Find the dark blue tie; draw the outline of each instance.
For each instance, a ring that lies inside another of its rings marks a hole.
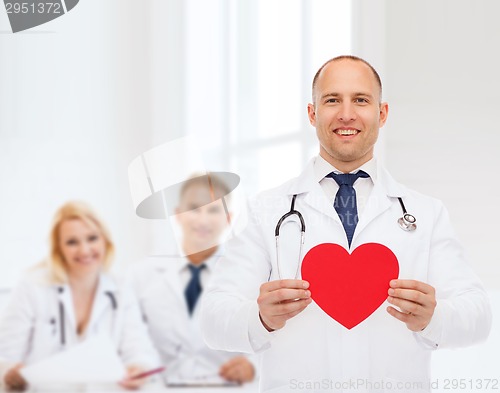
[[[205,264],[198,267],[191,264],[189,264],[188,267],[191,273],[191,278],[185,290],[185,296],[187,301],[189,313],[192,314],[197,301],[200,295],[202,290],[200,282],[200,276],[201,270],[205,268]]]
[[[339,186],[339,189],[335,197],[334,206],[344,227],[347,236],[349,247],[350,247],[355,229],[358,221],[356,194],[353,184],[359,177],[366,178],[370,176],[365,172],[361,170],[354,174],[336,174],[333,172],[326,176],[333,178]]]

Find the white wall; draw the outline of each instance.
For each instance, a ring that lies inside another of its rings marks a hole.
[[[495,224],[500,218],[500,210],[496,208],[500,193],[497,171],[500,167],[500,126],[498,121],[500,81],[500,56],[497,51],[500,40],[500,3],[486,0],[471,1],[431,0],[355,0],[355,12],[353,18],[355,53],[365,57],[380,69],[384,85],[385,98],[389,103],[389,120],[383,130],[379,150],[385,163],[397,179],[417,190],[443,200],[450,212],[453,223],[475,269],[489,289],[493,304],[494,324],[489,340],[481,345],[461,350],[439,350],[433,356],[433,380],[439,382],[437,391],[445,392],[446,379],[473,381],[475,386],[478,379],[498,378],[500,339],[499,319],[500,311],[500,263],[496,247],[497,229]],[[464,391],[485,391],[467,387]]]
[[[357,39],[353,45],[359,54],[375,60],[382,68],[385,98],[390,103],[389,119],[383,131],[383,149],[385,162],[397,179],[415,189],[443,200],[449,209],[454,224],[476,270],[489,287],[500,289],[500,262],[496,249],[496,222],[500,220],[500,210],[496,206],[500,196],[500,184],[495,178],[500,165],[500,126],[498,120],[498,93],[500,89],[500,56],[497,49],[500,38],[500,25],[497,20],[500,10],[500,3],[486,0],[472,1],[441,0],[375,1],[356,0],[356,5],[361,23],[356,23],[357,17],[353,19]]]
[[[127,166],[132,159],[161,141],[178,136],[183,113],[174,106],[178,101],[181,63],[175,69],[163,68],[165,58],[178,59],[179,45],[170,45],[180,38],[175,30],[181,30],[178,10],[182,1],[146,2],[127,0],[84,0],[66,15],[46,24],[25,32],[12,35],[5,11],[0,10],[0,152],[0,287],[13,285],[22,268],[40,261],[47,252],[47,236],[51,218],[56,208],[66,200],[75,198],[87,201],[99,211],[109,225],[117,246],[117,261],[121,263],[136,260],[151,252],[153,224],[135,217],[128,187]],[[165,45],[160,56],[151,57],[150,37],[161,37]],[[175,88],[169,91],[163,82]]]

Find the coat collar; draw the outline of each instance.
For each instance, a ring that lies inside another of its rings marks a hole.
[[[108,292],[112,292],[113,293],[117,291],[117,285],[114,279],[113,279],[107,274],[101,273],[98,278],[98,284],[96,292],[96,297],[100,295],[104,294]],[[71,291],[70,287],[68,283],[60,284],[54,283],[56,284],[51,284],[61,293],[70,293]]]
[[[175,274],[180,274],[182,270],[186,268],[189,263],[189,261],[186,256],[173,256],[155,255],[150,258],[155,258],[154,265],[154,270],[160,274],[166,274],[170,275]],[[215,253],[208,258],[203,262],[207,267],[209,271],[213,271],[216,263],[223,253],[222,247],[220,245]]]
[[[87,326],[84,333],[88,332],[100,317],[106,308],[114,309],[119,306],[117,296],[117,283],[109,276],[103,273],[99,275],[99,281],[92,307],[91,315]],[[69,284],[57,284],[53,286],[58,292],[58,297],[64,307],[67,320],[76,333],[76,327],[77,325],[72,293]]]
[[[94,302],[90,319],[86,331],[87,332],[90,330],[106,310],[110,310],[114,313],[119,306],[120,308],[120,304],[118,304],[119,299],[117,299],[117,286],[115,281],[111,279],[108,275],[101,274]]]
[[[317,158],[315,157],[309,161],[303,172],[296,178],[289,182],[288,187],[286,187],[286,195],[302,194],[310,192],[317,188],[318,184],[315,178],[314,163]],[[376,187],[383,193],[389,197],[404,197],[406,194],[406,190],[402,185],[395,181],[393,177],[389,174],[385,168],[379,164],[377,164],[377,179],[374,185],[374,189]]]
[[[406,194],[406,188],[395,181],[392,177],[381,165],[377,165],[377,177],[370,195],[370,201],[364,211],[356,228],[351,246],[355,246],[357,236],[376,218],[391,207],[394,198],[403,198]],[[286,195],[290,197],[296,194],[305,194],[303,201],[311,207],[332,219],[343,233],[343,226],[332,204],[328,199],[318,181],[315,177],[314,164],[314,159],[312,159],[302,173],[296,178],[290,181],[285,190]]]
[[[178,302],[185,302],[184,290],[185,289],[181,282],[180,276],[189,263],[187,257],[183,256],[158,256],[153,257],[155,258],[154,265],[154,269],[159,275],[163,276],[163,280],[165,281],[167,288],[171,288],[176,297]],[[218,259],[219,259],[223,251],[220,246],[215,253],[204,262],[209,272],[212,272]]]

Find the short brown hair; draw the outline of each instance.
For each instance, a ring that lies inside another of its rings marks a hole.
[[[206,174],[196,174],[184,181],[180,190],[180,196],[182,197],[185,193],[187,189],[194,185],[199,185],[207,187],[212,195],[214,200],[216,200],[229,195],[231,191],[228,185],[218,176],[213,173],[208,173]]]
[[[315,90],[318,78],[322,70],[329,64],[333,62],[344,60],[348,60],[357,61],[361,62],[368,66],[372,72],[375,78],[380,90],[380,101],[382,97],[382,84],[381,79],[379,75],[372,65],[365,60],[359,57],[351,55],[342,55],[330,59],[323,64],[318,70],[315,75],[313,79],[312,86],[312,94],[313,102],[315,102]]]

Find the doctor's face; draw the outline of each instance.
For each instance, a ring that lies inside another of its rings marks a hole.
[[[228,226],[228,219],[222,201],[218,199],[212,202],[212,198],[209,189],[202,184],[195,183],[185,189],[180,199],[176,217],[182,231],[183,239],[183,243],[186,249],[184,251],[189,253],[203,251],[218,245],[222,234]]]
[[[384,126],[387,116],[389,106],[385,103],[379,103],[380,97],[380,88],[370,68],[362,62],[346,59],[330,62],[323,69],[319,75],[314,93],[314,104],[308,104],[308,114],[311,125],[315,126],[320,145],[320,154],[324,159],[343,172],[348,172],[357,168],[372,158],[380,127]]]
[[[60,224],[59,231],[59,247],[69,275],[77,275],[91,273],[96,273],[101,269],[106,252],[106,243],[104,238],[98,229],[85,222],[80,219],[69,219],[64,221]]]

